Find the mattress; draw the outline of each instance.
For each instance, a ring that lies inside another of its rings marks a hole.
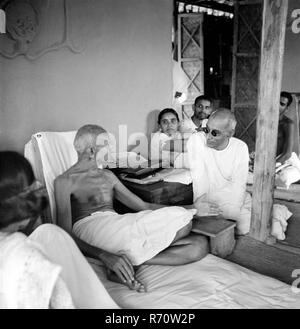
[[[155,308],[160,309],[214,309],[223,308],[227,309],[280,308],[300,308],[300,288],[298,294],[292,291],[291,286],[280,281],[257,273],[238,265],[210,254],[202,260],[194,263],[180,266],[172,266],[144,265],[139,268],[137,278],[146,285],[148,291],[145,293],[140,293],[130,290],[124,285],[108,281],[105,274],[104,268],[99,261],[89,258],[87,258],[111,296],[120,307],[130,309],[151,309]]]

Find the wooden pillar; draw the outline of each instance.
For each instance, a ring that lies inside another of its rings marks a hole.
[[[254,238],[267,243],[273,242],[270,236],[271,220],[273,200],[275,163],[279,114],[279,104],[282,76],[282,68],[284,48],[285,32],[288,0],[265,0],[263,6],[263,20],[261,46],[261,55],[258,98],[258,110],[256,140],[256,152],[254,172],[254,176],[251,225],[250,235]]]

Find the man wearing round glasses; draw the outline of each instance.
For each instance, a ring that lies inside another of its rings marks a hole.
[[[203,130],[192,135],[187,144],[188,155],[193,183],[194,202],[200,205],[200,202],[217,205],[219,208],[223,217],[237,221],[237,234],[244,234],[249,233],[250,223],[251,200],[250,195],[246,194],[246,187],[248,172],[248,168],[249,154],[247,145],[242,141],[234,137],[236,122],[234,114],[229,109],[219,109],[211,114],[206,126]]]

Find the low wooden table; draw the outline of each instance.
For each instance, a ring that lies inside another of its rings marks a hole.
[[[235,222],[214,216],[205,216],[207,217],[194,216],[192,231],[206,236],[209,238],[210,246],[210,252],[215,255],[224,258],[232,253],[236,242],[234,236],[234,228],[237,224]]]
[[[192,184],[187,185],[179,183],[169,182],[165,182],[161,181],[151,184],[139,184],[123,180],[122,179],[122,183],[131,191],[147,202],[168,205],[189,205],[193,203],[193,193]]]

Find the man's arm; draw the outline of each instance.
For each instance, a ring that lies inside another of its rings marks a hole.
[[[62,176],[59,177],[54,180],[54,191],[56,207],[57,211],[56,216],[57,214],[57,224],[66,231],[70,234],[72,234],[72,227],[71,206],[70,202],[71,192],[71,186],[70,181],[66,178]]]
[[[132,265],[127,256],[123,255],[115,255],[87,243],[73,234],[72,229],[71,204],[70,203],[71,189],[71,185],[70,181],[66,178],[61,176],[55,180],[54,185],[55,199],[57,211],[57,224],[70,234],[81,251],[87,256],[99,259],[111,270],[115,272],[121,280],[125,282],[134,280],[134,270]]]
[[[222,214],[222,213],[220,209],[216,204],[209,202],[205,200],[205,195],[202,197],[200,197],[196,199],[192,205],[186,205],[180,206],[186,209],[197,209],[197,213],[195,213],[199,216],[217,216]]]
[[[94,246],[90,245],[81,239],[76,236],[72,233],[71,235],[74,240],[79,248],[86,256],[94,258],[99,259],[105,264],[105,266],[117,274],[117,275],[124,283],[128,281],[128,282],[132,282],[134,279],[134,269],[130,261],[126,255],[117,255],[106,251]]]
[[[200,133],[195,133],[190,136],[187,143],[187,150],[188,158],[193,185],[193,198],[195,202],[199,198],[203,199],[206,198],[206,195],[209,190],[209,181],[206,172],[204,162],[206,155],[206,148],[204,147],[205,139]]]
[[[109,174],[113,182],[114,190],[114,198],[115,198],[119,201],[124,204],[131,209],[136,211],[151,210],[159,209],[160,208],[165,207],[165,205],[158,204],[145,202],[139,197],[133,193],[128,189],[122,183],[111,171],[107,171]]]
[[[166,207],[166,205],[157,204],[144,202],[144,201],[134,194],[129,190],[119,181],[117,177],[115,177],[116,184],[115,185],[115,196],[118,200],[132,209],[138,211],[150,209],[151,210],[160,209],[158,208]],[[197,215],[202,216],[211,216],[220,214],[220,210],[218,206],[212,203],[205,202],[199,199],[195,200],[195,203],[191,205],[182,205],[180,206],[186,209],[197,209]]]
[[[284,142],[282,155],[277,159],[277,161],[282,163],[282,164],[290,157],[293,150],[294,140],[294,135],[295,123],[291,120],[290,120],[287,125],[286,129],[285,130],[286,137]]]
[[[240,216],[239,215],[240,210],[244,203],[245,199],[246,187],[248,175],[249,165],[249,154],[247,145],[244,143],[238,151],[238,154],[235,155],[237,160],[233,165],[234,167],[233,171],[233,175],[231,185],[231,208],[233,213],[236,213],[236,216]]]

